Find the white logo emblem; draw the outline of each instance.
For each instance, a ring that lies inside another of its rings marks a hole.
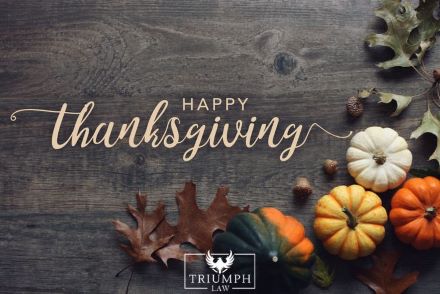
[[[227,292],[231,290],[256,290],[256,260],[255,253],[234,253],[230,250],[229,253],[213,253],[209,251],[206,253],[184,253],[184,289],[191,290],[209,290],[212,292]],[[239,273],[234,273],[232,269],[234,261],[238,262],[240,258],[248,264],[252,264],[254,271]],[[186,260],[190,256],[195,257],[199,256],[199,257],[203,256],[205,258],[197,258],[198,266],[192,257],[193,263]],[[201,263],[205,264],[207,266],[201,266]]]
[[[225,263],[222,258],[223,257],[217,257],[217,258],[216,262],[215,259],[211,254],[209,250],[208,251],[205,258],[207,265],[215,272],[219,274],[221,274],[227,271],[232,265],[234,261],[234,256],[232,252],[231,250],[229,254],[226,258]]]

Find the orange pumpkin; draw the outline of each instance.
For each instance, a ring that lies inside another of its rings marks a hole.
[[[440,247],[440,180],[433,177],[427,177],[423,178],[413,178],[405,182],[404,186],[396,192],[392,199],[391,204],[390,219],[395,229],[396,236],[403,242],[411,245],[417,249],[421,250],[425,249],[429,249],[433,247]]]

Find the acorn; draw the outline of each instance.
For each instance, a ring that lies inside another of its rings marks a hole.
[[[293,188],[293,192],[294,196],[300,200],[304,200],[308,198],[312,193],[312,188],[307,178],[303,177],[297,177],[295,182],[295,186]]]
[[[433,72],[433,77],[436,82],[439,82],[440,80],[440,69],[434,69]]]
[[[337,172],[338,166],[338,162],[335,160],[327,159],[324,161],[323,168],[326,174],[331,176],[335,174]]]
[[[364,108],[363,104],[360,98],[355,96],[351,96],[353,97],[349,97],[346,104],[346,108],[348,113],[351,117],[356,118],[362,115]]]

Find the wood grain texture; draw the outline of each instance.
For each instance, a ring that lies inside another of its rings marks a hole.
[[[222,117],[231,121],[254,114],[262,121],[279,115],[285,127],[289,121],[306,125],[316,122],[337,133],[360,130],[372,125],[391,126],[406,138],[417,125],[426,106],[423,100],[417,100],[399,118],[389,118],[392,107],[376,104],[374,100],[367,101],[365,114],[355,121],[348,119],[345,112],[345,99],[362,87],[374,87],[412,95],[428,85],[409,70],[381,72],[375,66],[381,55],[367,49],[363,41],[367,34],[382,27],[372,13],[377,2],[346,0],[243,1],[149,0],[32,1],[1,0],[0,5],[0,194],[0,293],[124,293],[128,276],[114,279],[114,274],[130,261],[117,247],[118,238],[109,222],[115,218],[129,220],[123,209],[127,202],[133,202],[137,190],[149,192],[149,209],[160,199],[164,200],[169,218],[175,221],[177,216],[174,194],[191,178],[197,185],[201,207],[207,207],[219,184],[229,185],[231,203],[255,207],[271,205],[296,216],[306,224],[310,237],[314,203],[333,186],[353,182],[344,169],[332,180],[326,178],[320,167],[325,158],[337,159],[344,165],[348,141],[335,139],[314,130],[304,148],[297,150],[293,158],[285,163],[278,160],[280,149],[273,150],[261,145],[249,151],[241,144],[231,149],[222,148],[202,150],[192,162],[184,162],[181,158],[185,145],[169,150],[153,149],[146,145],[133,149],[124,144],[111,149],[95,146],[86,149],[70,148],[55,151],[49,146],[54,115],[38,113],[22,113],[14,124],[9,119],[12,112],[21,108],[59,108],[65,101],[76,111],[91,99],[97,104],[92,123],[113,120],[122,124],[134,116],[148,116],[155,104],[165,96],[170,102],[169,115],[178,113],[184,124],[211,122],[217,113],[181,113],[181,97],[249,97],[247,111],[221,113]],[[421,270],[420,282],[409,289],[407,293],[439,293],[438,275],[440,268],[436,251],[418,252],[400,244],[389,229],[384,247],[396,247],[406,252],[400,268]],[[167,271],[159,265],[138,266],[129,293],[184,293],[182,264],[175,261]],[[368,289],[350,276],[350,267],[367,262],[343,263],[332,257],[328,257],[336,266],[337,281],[328,293],[371,293]],[[291,190],[294,179],[299,175],[309,177],[314,187],[314,195],[302,206],[293,203]],[[431,137],[409,142],[416,167],[436,166],[425,161],[435,146]],[[440,61],[438,43],[427,56],[426,63],[434,68]],[[319,290],[311,285],[304,293],[315,293]],[[384,202],[388,205],[390,195],[384,195]]]

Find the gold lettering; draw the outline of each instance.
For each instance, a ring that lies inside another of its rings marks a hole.
[[[289,142],[289,146],[282,150],[279,157],[280,161],[286,161],[293,157],[296,150],[305,144],[313,128],[318,128],[329,136],[341,139],[345,139],[352,135],[352,131],[343,137],[332,133],[317,123],[312,123],[309,127],[306,134],[302,137],[303,125],[288,124],[282,131],[280,127],[280,121],[279,117],[273,117],[269,122],[257,123],[258,119],[253,115],[248,123],[239,119],[233,124],[225,122],[221,124],[221,117],[216,115],[209,131],[208,125],[194,123],[184,130],[179,117],[175,116],[168,119],[165,127],[159,127],[158,123],[162,121],[168,107],[168,100],[162,100],[157,103],[149,118],[142,137],[136,141],[137,134],[143,118],[137,116],[132,118],[130,122],[122,124],[119,133],[115,128],[115,123],[111,121],[98,123],[94,130],[85,125],[87,120],[92,114],[95,105],[93,101],[87,102],[79,112],[69,112],[67,103],[62,104],[60,110],[32,109],[21,109],[14,112],[10,117],[11,121],[16,121],[16,115],[21,112],[44,112],[57,114],[52,132],[51,143],[54,149],[61,149],[69,145],[84,148],[91,144],[102,144],[107,148],[113,148],[120,140],[128,139],[128,145],[133,148],[139,147],[142,143],[150,144],[153,149],[162,146],[166,148],[173,148],[182,143],[191,143],[190,148],[186,149],[182,156],[184,161],[189,161],[195,158],[199,151],[205,147],[215,148],[221,145],[231,149],[240,139],[247,148],[252,148],[259,142],[265,140],[269,148],[275,148],[285,141]],[[76,116],[73,128],[68,138],[63,141],[60,138],[61,131],[65,124],[66,116]],[[196,110],[204,109],[209,110],[206,99],[202,98]],[[225,98],[225,109],[229,110],[235,102],[234,98]],[[248,98],[237,98],[241,111],[244,111]],[[190,101],[183,100],[183,110],[187,107],[193,108],[193,97]],[[221,98],[213,98],[213,111],[222,103]]]

